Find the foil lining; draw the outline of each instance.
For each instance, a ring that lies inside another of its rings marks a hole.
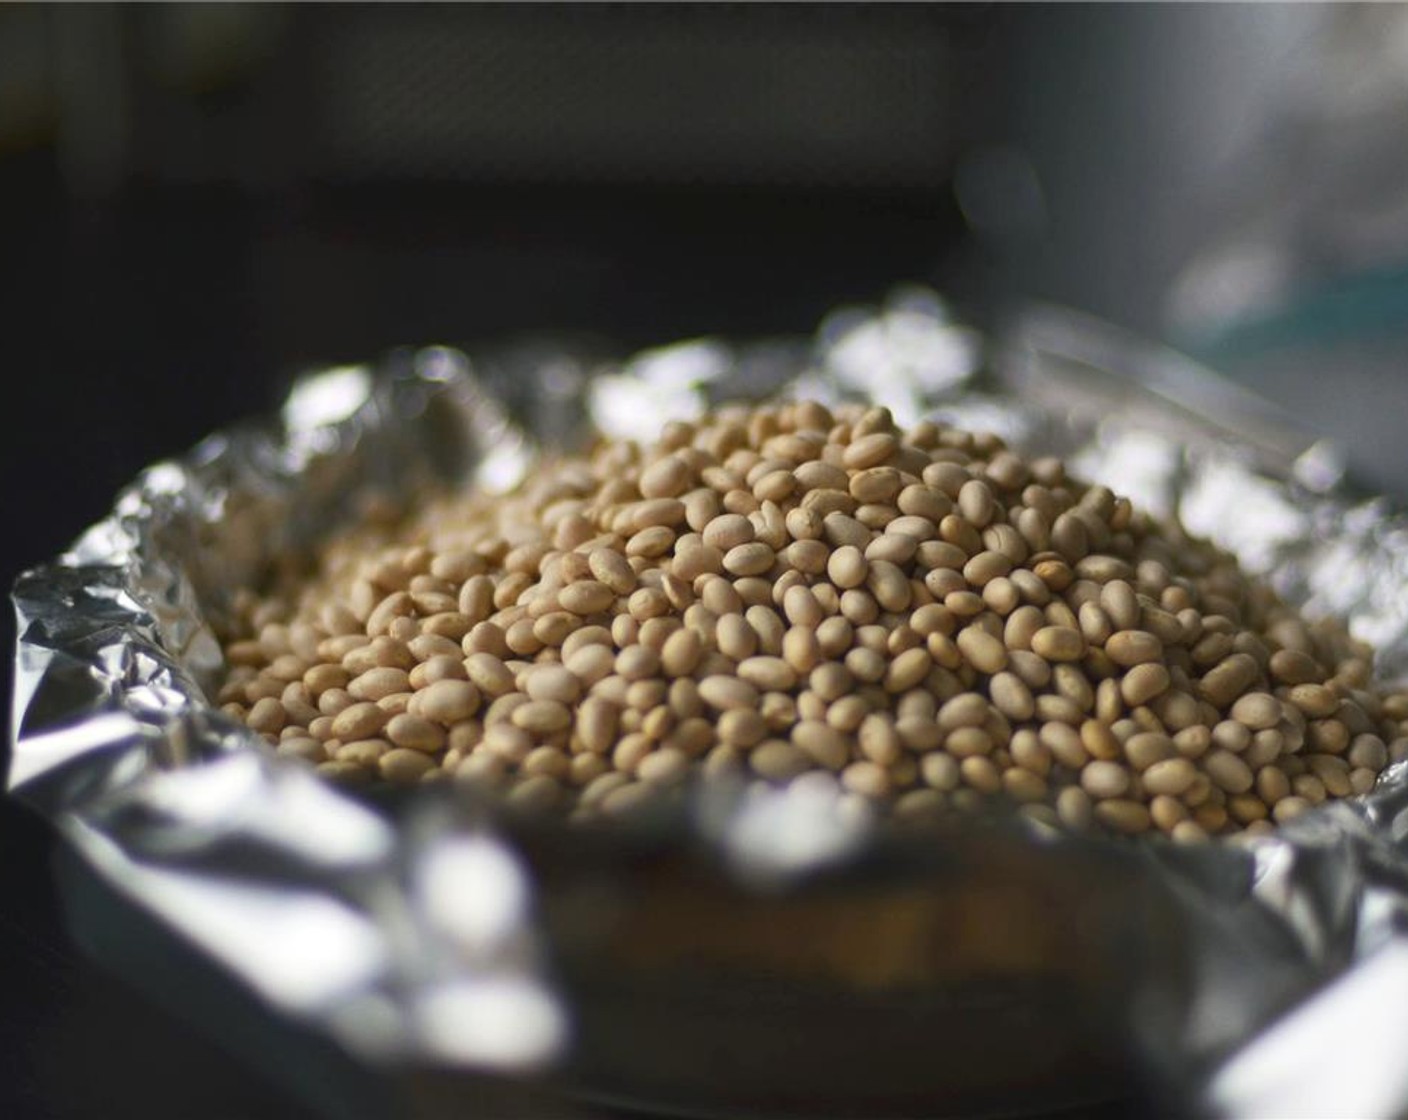
[[[1000,823],[990,835],[897,843],[863,815],[840,815],[825,781],[802,781],[783,793],[714,793],[623,850],[538,834],[486,807],[426,788],[391,812],[326,784],[224,716],[206,699],[222,668],[213,627],[236,589],[366,507],[425,481],[507,489],[531,469],[537,449],[581,439],[585,417],[610,436],[641,436],[723,400],[789,394],[883,402],[904,424],[933,415],[1000,433],[1019,448],[1065,453],[1084,473],[1218,541],[1312,613],[1336,613],[1378,648],[1382,676],[1408,676],[1408,519],[1353,490],[1333,449],[1289,425],[1273,408],[1177,358],[1064,311],[1030,309],[988,341],[956,320],[932,291],[906,288],[877,309],[841,309],[812,338],[739,345],[705,338],[615,361],[581,345],[539,341],[472,355],[442,348],[394,354],[379,366],[326,370],[299,381],[278,417],[215,434],[180,459],[151,466],[63,556],[20,577],[12,593],[19,619],[8,790],[50,819],[97,874],[277,1012],[379,1071],[419,1068],[550,1078],[567,1092],[688,1111],[807,1112],[787,1080],[816,1075],[779,1062],[774,1083],[751,1082],[740,1066],[735,1097],[670,1077],[670,1051],[655,1051],[656,1081],[598,1045],[602,992],[631,993],[642,942],[618,952],[631,931],[675,928],[647,904],[675,896],[659,877],[630,896],[620,877],[648,859],[708,889],[686,891],[694,949],[709,928],[750,936],[743,915],[815,903],[836,929],[882,905],[875,882],[905,888],[904,914],[922,913],[936,892],[1044,921],[1065,912],[1029,910],[1044,882],[1068,879],[1082,942],[1119,948],[1067,988],[1099,1038],[1121,1038],[1137,1071],[1191,1111],[1222,1116],[1401,1115],[1408,1110],[1408,1076],[1390,1056],[1408,1022],[1408,763],[1393,766],[1370,796],[1313,810],[1272,837],[1196,850],[1055,836]],[[897,1079],[829,1097],[840,1114],[955,1114],[1023,1104],[1037,1110],[1091,1094],[1055,1072],[1025,1097],[979,1080],[955,1097]],[[1000,1020],[869,975],[899,1002],[863,1005],[878,1038],[924,1013],[959,1036]],[[626,1003],[615,1024],[624,1045],[648,1046],[652,1011]],[[661,994],[687,1026],[701,994],[685,985]],[[597,971],[573,980],[573,953]],[[861,1022],[843,1003],[839,1030]],[[948,999],[965,978],[946,976]]]

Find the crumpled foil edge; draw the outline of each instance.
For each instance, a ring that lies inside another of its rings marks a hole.
[[[644,436],[667,416],[693,416],[713,401],[785,391],[830,400],[856,396],[888,405],[903,424],[936,414],[1069,455],[1089,474],[1211,536],[1309,610],[1337,613],[1380,649],[1380,671],[1401,678],[1408,660],[1408,519],[1345,485],[1331,451],[1168,355],[1049,309],[1029,314],[989,349],[928,290],[901,289],[880,309],[842,309],[826,319],[812,343],[790,339],[744,347],[703,339],[611,362],[540,342],[470,360],[446,347],[394,354],[382,367],[328,370],[299,382],[277,420],[215,434],[182,458],[150,467],[60,559],[23,574],[14,589],[18,628],[9,790],[49,818],[107,882],[176,929],[271,1005],[374,1064],[412,1061],[509,1071],[543,1068],[571,1046],[571,1012],[546,971],[531,876],[513,845],[487,818],[428,795],[400,825],[281,758],[205,700],[222,664],[210,623],[230,588],[253,583],[271,557],[301,548],[356,512],[356,501],[421,477],[507,488],[531,465],[535,444],[489,385],[516,384],[535,434],[550,444],[570,433],[582,405],[608,436]],[[1356,1115],[1391,1115],[1408,1104],[1408,1087],[1349,1061],[1333,1077],[1294,1058],[1308,1033],[1322,1047],[1348,1052],[1348,1036],[1325,1030],[1347,1001],[1358,1014],[1383,1017],[1383,993],[1403,987],[1408,886],[1408,765],[1395,765],[1370,797],[1320,808],[1271,836],[1188,860],[1171,851],[1158,859],[1198,941],[1189,1018],[1149,1041],[1200,1088],[1200,1106],[1228,1115],[1263,1115],[1268,1102],[1353,1100]],[[867,834],[793,830],[822,839],[779,866],[756,814],[816,814],[817,808],[780,796],[776,805],[729,816],[707,838],[732,862],[792,875],[853,855]],[[447,891],[445,884],[473,880],[479,891]],[[1313,1080],[1320,1096],[1295,1096]]]

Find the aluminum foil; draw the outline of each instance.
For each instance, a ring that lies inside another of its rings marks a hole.
[[[1255,399],[1180,359],[1066,312],[1032,308],[988,340],[958,322],[932,291],[906,288],[878,308],[840,310],[812,338],[746,344],[701,339],[615,361],[583,346],[541,340],[469,355],[442,347],[394,354],[379,366],[326,370],[299,381],[277,418],[214,435],[179,459],[154,465],[58,560],[22,575],[13,590],[19,621],[8,789],[51,820],[100,879],[274,1015],[390,1083],[415,1086],[410,1113],[460,1115],[488,1077],[551,1093],[553,1116],[603,1100],[683,1114],[947,1116],[1049,1108],[1138,1091],[1197,1114],[1390,1116],[1408,1114],[1408,1074],[1390,1057],[1408,1022],[1408,764],[1394,765],[1371,796],[1315,809],[1269,838],[1194,848],[1048,834],[1025,822],[977,819],[932,835],[898,838],[862,813],[842,812],[826,780],[804,779],[785,791],[718,791],[617,835],[583,835],[430,787],[386,805],[329,786],[217,711],[207,699],[223,668],[214,630],[231,594],[367,507],[426,483],[508,488],[531,468],[538,448],[570,445],[591,423],[612,436],[648,435],[668,416],[694,416],[714,401],[788,394],[882,402],[905,424],[932,415],[999,432],[1020,448],[1067,454],[1083,472],[1219,541],[1311,613],[1337,613],[1377,646],[1385,679],[1408,673],[1408,520],[1353,489],[1334,450]]]

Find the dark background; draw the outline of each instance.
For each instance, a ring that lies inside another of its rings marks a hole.
[[[1077,305],[1156,337],[1183,337],[1169,297],[1199,251],[1236,223],[1248,179],[1284,151],[1264,137],[1289,80],[1312,68],[1336,34],[1324,10],[1272,7],[606,5],[583,6],[0,6],[0,361],[4,361],[5,578],[60,551],[146,463],[178,452],[233,418],[271,408],[292,375],[319,362],[368,359],[399,343],[468,342],[538,329],[591,332],[629,348],[701,333],[807,332],[836,303],[875,299],[898,280],[936,283],[981,323],[1003,299],[1030,295]],[[0,1116],[298,1116],[296,1106],[78,956],[55,905],[47,831],[7,802],[0,821]]]

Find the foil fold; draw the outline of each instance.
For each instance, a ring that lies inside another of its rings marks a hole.
[[[926,289],[901,289],[880,309],[840,309],[808,340],[696,340],[617,361],[579,343],[540,339],[473,357],[445,347],[393,354],[381,366],[328,369],[298,382],[277,418],[216,433],[182,458],[150,467],[62,557],[22,575],[13,592],[19,621],[8,789],[50,819],[101,877],[277,1010],[377,1069],[413,1065],[514,1074],[566,1070],[586,1045],[580,992],[562,977],[563,927],[544,916],[562,900],[525,839],[490,808],[428,788],[389,814],[318,779],[218,711],[208,699],[223,667],[214,629],[232,594],[368,507],[430,483],[508,489],[531,468],[540,447],[568,446],[583,435],[583,415],[606,434],[637,438],[724,400],[789,394],[883,402],[906,424],[930,415],[996,431],[1021,449],[1067,454],[1082,472],[1214,539],[1312,613],[1335,613],[1378,647],[1380,675],[1399,680],[1408,672],[1408,524],[1386,501],[1355,493],[1334,450],[1252,398],[1178,358],[1065,312],[1031,309],[987,343]],[[1230,1116],[1313,1114],[1314,1106],[1384,1117],[1408,1111],[1408,1083],[1389,1061],[1369,1068],[1349,1053],[1355,1033],[1401,1038],[1408,955],[1408,763],[1394,765],[1369,797],[1318,808],[1270,837],[1191,850],[1049,835],[1025,825],[1003,842],[1061,866],[1111,858],[1130,874],[1111,879],[1108,901],[1159,916],[1169,933],[1101,1025],[1132,1037],[1143,1075],[1186,1089],[1188,1108]],[[740,898],[807,893],[819,876],[871,865],[905,868],[870,819],[840,819],[822,781],[782,794],[705,800],[650,842],[699,854]],[[1307,1054],[1345,1053],[1335,1078]],[[575,909],[573,932],[591,925],[591,904]]]

